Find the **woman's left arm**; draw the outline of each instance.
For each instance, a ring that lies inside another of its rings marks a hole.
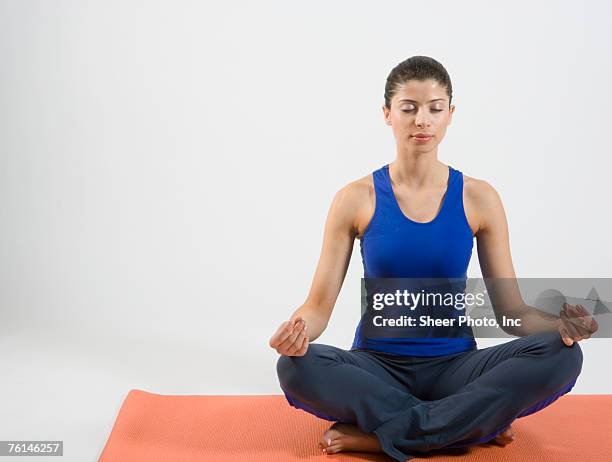
[[[517,318],[521,320],[521,327],[506,326],[503,330],[512,335],[523,336],[542,331],[558,331],[566,345],[570,346],[575,342],[590,337],[598,328],[596,322],[583,306],[565,304],[560,310],[560,316],[551,315],[526,304],[522,298],[517,282],[510,251],[508,225],[502,201],[497,191],[488,182],[471,178],[466,184],[466,193],[469,203],[473,205],[473,214],[478,225],[476,233],[478,256],[482,273],[498,322],[504,315],[508,318]]]

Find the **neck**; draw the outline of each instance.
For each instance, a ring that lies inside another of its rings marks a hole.
[[[396,160],[389,165],[390,174],[394,180],[394,183],[399,185],[403,184],[409,188],[414,188],[433,187],[446,182],[448,167],[437,159],[437,150],[423,153],[406,152],[398,151]]]

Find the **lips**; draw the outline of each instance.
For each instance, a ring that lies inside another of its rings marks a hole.
[[[420,134],[412,135],[416,138],[430,138],[432,136],[431,134],[419,133]]]

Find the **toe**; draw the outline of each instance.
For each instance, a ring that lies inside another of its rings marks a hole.
[[[337,439],[341,434],[341,433],[334,429],[329,428],[325,431],[322,436],[320,441],[324,446],[328,446],[332,444],[333,440]]]

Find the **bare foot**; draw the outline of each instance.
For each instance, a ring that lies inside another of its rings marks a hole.
[[[493,439],[492,442],[496,443],[502,446],[506,446],[506,445],[511,443],[515,438],[516,436],[511,426],[509,426],[506,430]]]
[[[324,432],[318,445],[324,453],[331,454],[343,451],[370,452],[380,453],[383,452],[379,444],[377,436],[373,433],[366,433],[361,430],[355,425],[337,422]]]

